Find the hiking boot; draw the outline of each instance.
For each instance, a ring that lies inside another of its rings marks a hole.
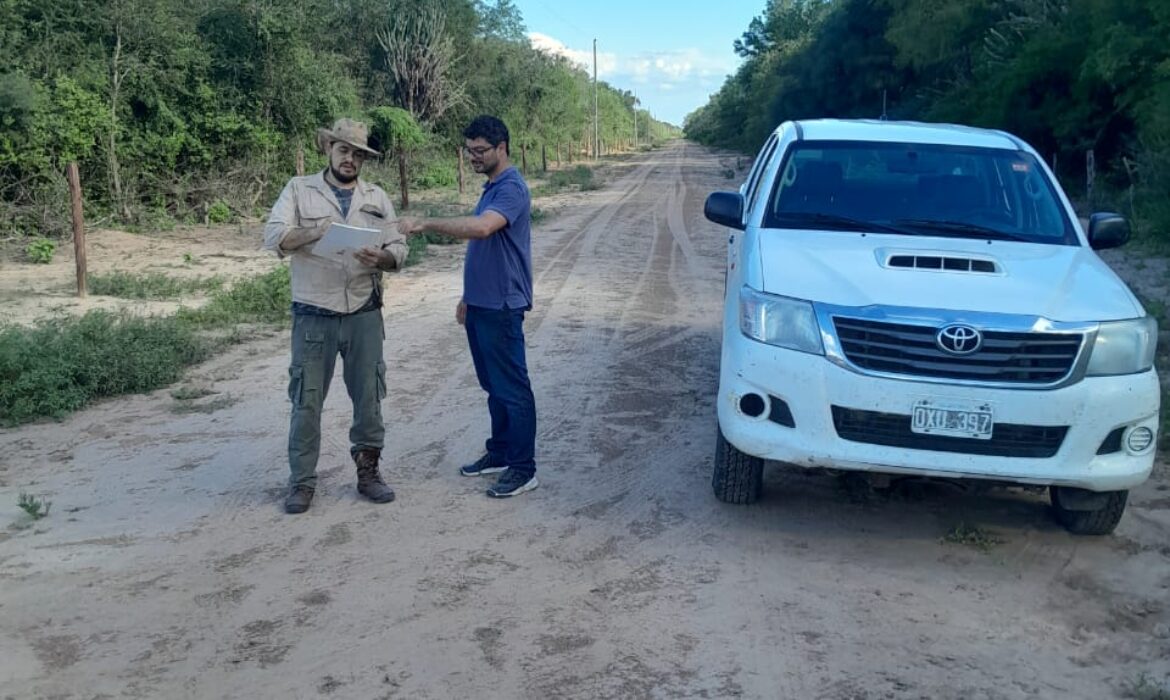
[[[291,488],[285,500],[284,506],[287,514],[298,514],[306,512],[309,508],[313,498],[315,491],[313,487],[302,485],[298,485]]]
[[[375,503],[386,503],[394,500],[396,493],[385,483],[379,472],[378,465],[380,450],[362,450],[353,454],[357,471],[357,489],[359,493]]]
[[[465,465],[460,468],[460,475],[465,476],[472,477],[502,472],[506,470],[507,466],[493,460],[490,454],[485,454],[472,464]]]
[[[508,498],[535,489],[539,484],[535,474],[525,474],[509,469],[502,474],[497,482],[487,490],[487,496],[495,498]]]

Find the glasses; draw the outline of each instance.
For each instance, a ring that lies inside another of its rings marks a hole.
[[[490,151],[495,150],[496,146],[480,147],[473,148],[465,146],[463,148],[464,153],[474,157],[481,157]]]

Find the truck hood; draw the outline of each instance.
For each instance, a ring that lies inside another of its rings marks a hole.
[[[1039,316],[1055,321],[1086,322],[1126,319],[1145,315],[1139,303],[1119,277],[1088,247],[950,238],[918,237],[884,234],[764,229],[758,232],[762,292],[845,306],[881,305]]]

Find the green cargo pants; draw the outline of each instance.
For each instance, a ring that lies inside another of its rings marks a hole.
[[[289,395],[292,406],[288,447],[291,486],[304,485],[315,488],[317,463],[320,449],[322,407],[334,373],[336,359],[339,353],[343,361],[343,379],[353,405],[353,418],[350,432],[351,454],[364,449],[382,450],[385,430],[381,410],[381,400],[386,397],[385,365],[383,357],[384,328],[380,308],[371,311],[343,316],[325,316],[294,314],[292,337]]]

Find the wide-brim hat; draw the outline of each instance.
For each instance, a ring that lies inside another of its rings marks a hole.
[[[317,132],[317,145],[322,151],[327,153],[331,144],[336,141],[340,141],[373,155],[378,156],[382,154],[368,146],[368,128],[366,124],[347,118],[337,120],[330,129],[319,128]]]

